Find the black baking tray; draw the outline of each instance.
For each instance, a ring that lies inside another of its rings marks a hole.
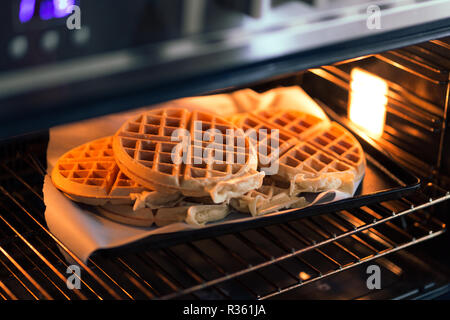
[[[234,212],[229,215],[237,217],[235,222],[220,225],[208,224],[203,228],[149,236],[140,240],[123,246],[107,249],[99,249],[92,254],[97,255],[112,255],[131,250],[146,248],[157,248],[200,239],[271,225],[341,210],[364,206],[374,203],[400,198],[417,190],[420,186],[420,179],[398,164],[371,139],[364,139],[353,130],[340,121],[342,125],[351,131],[361,144],[366,156],[366,168],[364,177],[353,197],[341,200],[307,207],[299,209],[292,209],[280,211],[275,214],[252,218],[245,221],[239,221],[239,217],[249,218],[249,214],[245,214]]]

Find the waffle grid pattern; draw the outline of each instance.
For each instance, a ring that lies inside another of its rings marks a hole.
[[[362,149],[352,135],[332,121],[327,128],[322,127],[322,120],[311,115],[295,111],[287,111],[269,112],[264,110],[258,112],[254,115],[250,114],[240,120],[243,128],[247,132],[252,129],[254,130],[276,128],[280,130],[279,153],[280,174],[285,175],[289,172],[294,173],[296,169],[314,174],[346,171],[350,172],[356,169],[359,176],[364,159]],[[254,135],[251,141],[258,144],[258,152],[260,146],[266,147],[268,140],[260,134],[256,137],[262,141],[255,141]],[[275,156],[271,154],[272,158],[259,154],[260,159],[267,161],[271,160]],[[260,163],[260,167],[264,167],[271,162]]]
[[[230,124],[215,116],[194,111],[191,120],[192,144],[190,147],[190,152],[186,166],[187,177],[198,178],[208,178],[221,177],[235,174],[245,167],[249,159],[249,143],[242,131],[237,129],[234,125]]]
[[[256,115],[266,122],[277,125],[281,128],[290,132],[296,136],[300,140],[304,139],[313,128],[323,122],[323,120],[311,115],[306,113],[296,112],[285,112],[287,111],[269,112],[264,110],[257,113]]]
[[[123,128],[121,134],[124,136],[144,138],[150,138],[158,140],[165,140],[170,141],[175,130],[186,128],[188,119],[188,115],[185,109],[160,109],[143,114],[132,120],[127,122],[125,128]]]
[[[361,153],[361,149],[357,147],[359,145],[355,139],[347,132],[342,128],[336,124],[332,123],[330,128],[321,132],[314,137],[311,141],[311,143],[320,148],[322,148],[334,156],[347,163],[355,167],[359,166],[362,160],[363,155]]]
[[[131,192],[138,192],[145,190],[120,171],[113,156],[112,143],[112,138],[110,138],[101,139],[85,144],[70,151],[60,158],[56,166],[62,176],[72,182],[83,185],[101,188],[105,194],[112,196],[120,196],[127,195]],[[77,190],[73,190],[75,194]]]
[[[116,156],[120,161],[119,165],[126,167],[127,172],[138,177],[146,177],[141,182],[157,187],[164,186],[178,188],[184,181],[201,179],[206,180],[220,180],[234,174],[247,167],[250,157],[250,143],[241,130],[237,129],[234,125],[211,114],[199,111],[190,112],[185,109],[171,108],[165,108],[148,112],[124,124],[115,137],[119,143],[114,145]],[[171,135],[178,129],[175,136]]]
[[[336,172],[350,171],[353,169],[343,162],[333,157],[312,145],[306,142],[304,143],[300,143],[283,155],[280,159],[280,166],[286,166],[292,168],[300,168],[304,171],[314,174]]]
[[[176,166],[172,161],[172,150],[178,146],[178,142],[162,141],[151,141],[139,138],[129,137],[121,139],[122,147],[129,156],[137,161],[144,166],[152,170],[156,170],[169,175],[175,174]]]
[[[120,144],[123,149],[128,155],[132,159],[149,170],[158,172],[161,174],[172,177],[173,176],[178,177],[179,173],[179,167],[172,160],[172,151],[178,144],[187,128],[189,114],[186,109],[171,108],[153,110],[141,115],[134,119],[127,122],[121,129],[119,133]],[[179,128],[179,132],[174,132]]]
[[[248,115],[241,124],[241,128],[245,131],[245,133],[250,139],[254,146],[257,146],[258,156],[259,162],[262,167],[264,167],[268,165],[278,158],[282,153],[293,145],[293,138],[279,130],[275,131],[277,128],[271,128],[263,123],[262,121],[252,115]]]

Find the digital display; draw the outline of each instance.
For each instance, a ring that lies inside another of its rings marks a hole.
[[[47,20],[63,18],[71,13],[70,7],[76,4],[77,0],[20,0],[19,7],[19,20],[21,24],[27,23],[34,18],[37,17],[41,20]]]

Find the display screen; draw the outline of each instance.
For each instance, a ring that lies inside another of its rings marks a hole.
[[[19,3],[18,19],[21,24],[24,24],[35,19],[47,21],[47,20],[56,19],[62,18],[71,14],[71,7],[77,4],[78,0],[20,0]]]

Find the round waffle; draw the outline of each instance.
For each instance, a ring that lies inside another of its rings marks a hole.
[[[274,176],[274,179],[291,182],[291,194],[297,194],[301,192],[320,192],[334,189],[346,192],[351,193],[357,180],[357,177],[355,168],[329,154],[325,150],[316,147],[308,142],[300,142],[280,157],[278,174]]]
[[[258,147],[259,167],[278,181],[290,183],[290,194],[294,195],[303,192],[319,192],[334,189],[352,193],[356,182],[364,175],[365,161],[364,152],[356,139],[345,129],[334,122],[330,122],[302,112],[291,110],[282,110],[271,112],[262,110],[256,113],[245,114],[233,120],[245,130],[247,136],[253,136],[252,141]],[[258,132],[262,128],[272,133],[262,136]],[[274,136],[272,129],[278,129],[278,137]],[[278,144],[278,148],[273,148],[273,138]],[[257,135],[252,134],[252,129],[257,130]],[[267,150],[265,155],[260,150]]]
[[[312,135],[308,141],[313,145],[327,153],[340,161],[345,163],[356,170],[356,179],[360,179],[364,175],[365,169],[365,159],[364,152],[361,146],[354,136],[344,128],[335,122],[331,122],[329,127],[323,128]]]
[[[52,180],[55,186],[62,191],[70,198],[75,201],[87,204],[100,206],[108,203],[116,205],[129,205],[134,203],[133,194],[140,194],[144,192],[151,195],[150,199],[157,199],[158,204],[165,203],[169,203],[180,198],[180,194],[172,193],[160,193],[156,196],[156,191],[151,190],[140,185],[130,178],[119,169],[113,155],[112,144],[112,137],[107,137],[84,144],[69,151],[59,158],[51,174]]]
[[[270,176],[278,173],[278,162],[280,157],[299,142],[305,140],[320,129],[329,125],[329,121],[321,119],[305,113],[293,110],[275,110],[273,111],[262,110],[252,113],[247,113],[233,117],[232,121],[244,130],[246,135],[250,138],[251,142],[256,146],[258,152],[259,168]]]
[[[146,187],[157,190],[172,190],[181,191],[182,195],[197,197],[210,196],[215,203],[220,203],[241,194],[260,186],[264,175],[256,171],[257,165],[257,157],[256,152],[248,139],[241,130],[229,122],[213,114],[200,111],[189,111],[183,108],[170,108],[154,109],[130,119],[118,130],[113,139],[113,151],[120,169],[133,179]]]

